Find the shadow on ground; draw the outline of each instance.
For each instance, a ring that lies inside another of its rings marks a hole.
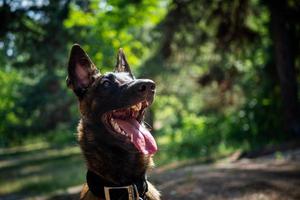
[[[79,148],[76,146],[69,146],[64,148],[41,148],[19,153],[11,153],[1,152],[1,156],[6,157],[0,160],[0,199],[8,200],[13,199],[27,199],[31,198],[34,199],[38,195],[46,195],[55,193],[59,190],[63,191],[75,185],[78,185],[83,182],[85,178],[84,174],[78,172],[84,171],[84,162],[81,156]]]
[[[254,159],[228,160],[223,160],[217,163],[204,165],[197,163],[192,164],[184,163],[175,163],[155,169],[150,175],[149,179],[153,182],[162,193],[162,200],[237,200],[296,200],[300,199],[300,150],[284,153],[278,158],[274,155],[267,156]],[[78,199],[81,186],[84,181],[85,169],[78,147],[68,147],[63,149],[44,149],[39,151],[29,152],[18,157],[14,154],[12,157],[8,156],[4,159],[0,160],[0,200],[26,199],[53,200],[72,200]]]
[[[225,161],[212,165],[189,165],[177,167],[177,165],[167,166],[157,169],[151,174],[150,179],[162,192],[163,200],[215,200],[283,200],[296,200],[300,199],[300,158],[300,151],[293,157],[277,159],[273,157],[267,157],[256,159],[245,159],[229,163]],[[53,196],[50,200],[65,200],[78,199],[79,191],[71,194]]]

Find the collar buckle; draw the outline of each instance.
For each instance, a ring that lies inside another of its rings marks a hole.
[[[118,187],[105,187],[104,185],[104,188],[105,200],[111,200],[110,197],[110,190],[121,189],[126,189],[128,193],[128,200],[138,200],[140,199],[138,190],[137,189],[136,185],[133,184],[133,185]]]

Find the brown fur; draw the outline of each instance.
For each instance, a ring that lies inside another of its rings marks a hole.
[[[81,117],[77,130],[78,132],[78,141],[87,164],[87,168],[103,178],[113,183],[121,184],[135,179],[144,175],[149,168],[153,167],[153,163],[151,155],[145,155],[138,152],[132,143],[116,135],[108,133],[101,121],[102,114],[107,111],[117,98],[110,100],[104,90],[100,90],[102,79],[109,77],[109,75],[101,75],[97,70],[95,66],[84,51],[78,45],[74,45],[71,52],[69,62],[67,83],[69,87],[73,89],[78,98]],[[115,74],[114,84],[122,84],[131,78],[121,76],[122,70],[132,76],[129,66],[123,67],[116,70],[121,74]],[[148,200],[160,200],[160,194],[151,183],[148,183],[148,191],[146,195]],[[89,189],[87,184],[85,184],[80,195],[80,199],[85,200],[100,200],[93,195]],[[118,56],[118,63],[121,62],[128,64],[123,54]],[[127,98],[124,101],[124,105],[129,105],[137,99]]]

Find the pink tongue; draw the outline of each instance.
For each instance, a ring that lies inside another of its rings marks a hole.
[[[122,129],[127,133],[133,137],[133,142],[137,149],[144,154],[154,154],[157,150],[157,145],[154,138],[153,137],[149,131],[138,122],[134,119],[123,120],[119,119],[115,119],[115,120]]]

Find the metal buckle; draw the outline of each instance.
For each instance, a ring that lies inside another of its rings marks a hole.
[[[130,186],[114,187],[104,187],[104,191],[105,197],[106,200],[111,200],[110,197],[110,190],[117,189],[127,189],[128,195],[128,200],[140,200],[139,195],[136,185],[128,185]],[[136,194],[136,199],[135,197]],[[135,196],[134,194],[135,192]]]

